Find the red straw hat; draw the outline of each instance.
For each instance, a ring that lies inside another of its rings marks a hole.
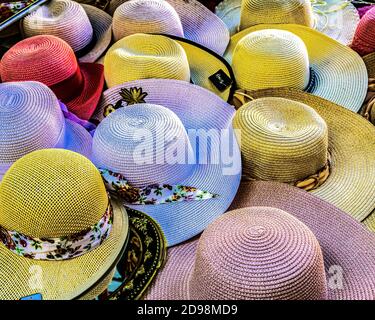
[[[42,35],[29,38],[19,42],[8,50],[1,60],[1,78],[3,82],[12,81],[38,81],[50,87],[61,101],[67,105],[69,110],[82,119],[88,120],[95,110],[101,95],[104,83],[103,65],[88,63],[82,63],[78,64],[76,57],[71,47],[64,41],[56,37],[48,35]]]
[[[374,38],[375,30],[375,5],[373,8],[366,12],[360,21],[357,27],[353,41],[350,47],[357,52],[362,56],[375,52],[375,36]]]

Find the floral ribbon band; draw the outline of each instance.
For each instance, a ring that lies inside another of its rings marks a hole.
[[[131,187],[123,175],[111,171],[106,169],[99,168],[99,170],[106,186],[107,190],[115,193],[127,202],[131,204],[147,205],[164,204],[173,202],[190,201],[213,199],[218,197],[218,194],[213,194],[207,191],[203,191],[193,187],[179,185],[155,184],[140,188]]]
[[[63,237],[57,238],[34,238],[15,231],[10,231],[0,226],[0,241],[10,250],[20,256],[37,260],[65,260],[74,258],[82,255],[100,246],[109,236],[112,228],[113,220],[113,209],[110,202],[101,220],[93,226],[86,229],[78,233]]]
[[[375,110],[374,106],[375,104],[375,78],[370,78],[369,80],[367,97],[366,97],[363,108],[363,112],[362,114],[366,119],[375,124],[375,115],[373,110]]]

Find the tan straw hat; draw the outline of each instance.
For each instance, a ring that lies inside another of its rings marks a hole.
[[[255,90],[276,87],[291,87],[303,90],[331,101],[357,113],[361,107],[366,95],[368,78],[365,64],[356,52],[319,32],[301,25],[279,25],[261,25],[249,28],[233,36],[225,56],[232,65],[238,88],[248,90]]]
[[[366,98],[363,106],[362,113],[363,116],[370,121],[375,125],[375,106],[374,108],[375,102],[375,53],[373,53],[368,55],[363,58],[367,68],[368,72],[369,81],[367,97]]]
[[[226,24],[232,35],[249,27],[262,24],[298,24],[303,25],[321,32],[345,45],[349,45],[352,40],[359,21],[359,15],[353,4],[346,0],[277,0],[224,0],[216,7],[215,12]]]
[[[245,103],[237,112],[233,121],[234,127],[241,130],[241,148],[243,160],[243,171],[249,179],[260,180],[269,180],[287,183],[300,187],[335,205],[361,222],[375,209],[375,127],[360,116],[352,112],[321,98],[293,89],[270,89],[250,92],[246,94]]]

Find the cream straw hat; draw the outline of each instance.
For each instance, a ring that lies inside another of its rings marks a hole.
[[[232,37],[230,44],[225,55],[226,59],[231,62],[238,88],[248,90],[255,90],[276,87],[291,87],[303,90],[331,101],[355,112],[359,111],[366,96],[368,79],[366,67],[363,61],[356,52],[319,32],[301,25],[283,25],[260,25],[246,29]]]
[[[288,183],[302,188],[335,205],[361,222],[375,209],[375,127],[367,121],[363,117],[321,98],[293,89],[270,89],[250,92],[247,94],[252,97],[237,112],[234,119],[234,128],[241,129],[241,147],[243,162],[243,171],[249,178],[257,180],[270,180]]]
[[[321,32],[345,45],[349,45],[353,38],[357,26],[359,22],[359,15],[353,4],[346,0],[328,0],[324,1],[318,0],[268,0],[264,1],[260,0],[223,0],[216,8],[215,12],[225,23],[229,29],[232,35],[246,28],[260,24],[299,24],[316,29]]]

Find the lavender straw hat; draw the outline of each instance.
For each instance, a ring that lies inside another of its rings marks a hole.
[[[179,0],[114,0],[110,2],[108,10],[113,17],[113,33],[116,41],[124,37],[137,33],[156,33],[172,35],[188,39],[201,45],[221,55],[223,54],[229,42],[229,31],[223,21],[203,5],[196,0],[183,1]]]
[[[71,120],[65,119],[59,102],[53,92],[46,86],[39,82],[26,81],[28,82],[9,82],[0,84],[0,181],[5,173],[14,162],[27,154],[40,149],[57,148],[68,149],[89,157],[91,153],[92,138],[85,128]]]
[[[112,35],[112,17],[105,12],[93,6],[79,3],[69,0],[52,0],[47,4],[40,7],[35,11],[26,16],[22,23],[23,33],[25,37],[30,37],[38,35],[53,35],[62,39],[68,43],[72,48],[80,62],[95,62],[104,52],[110,44]]]
[[[102,120],[98,126],[94,135],[92,156],[93,162],[99,169],[104,169],[122,175],[129,183],[121,185],[115,180],[115,190],[123,197],[125,205],[149,215],[159,223],[170,247],[189,239],[203,231],[209,223],[227,210],[237,191],[241,176],[241,160],[239,148],[234,135],[231,122],[234,115],[234,108],[211,92],[202,88],[183,81],[159,79],[148,79],[131,82],[106,90],[98,109],[97,120]],[[154,196],[158,199],[157,188],[164,194],[169,185],[190,187],[181,189],[184,191],[173,193],[177,198],[184,197],[187,201],[171,201],[161,204],[144,204],[143,194],[152,202]],[[215,196],[198,200],[198,196],[193,194],[193,199],[186,198],[184,192],[192,187],[200,190],[201,195],[210,194]],[[146,190],[140,197],[138,189]],[[106,185],[111,187],[112,176]],[[108,175],[103,177],[106,181]]]
[[[146,296],[146,300],[189,299],[270,300],[303,299],[354,300],[375,299],[375,235],[336,207],[306,192],[293,187],[273,182],[243,182],[229,212],[221,216],[204,231],[200,238],[169,249],[167,262]]]

